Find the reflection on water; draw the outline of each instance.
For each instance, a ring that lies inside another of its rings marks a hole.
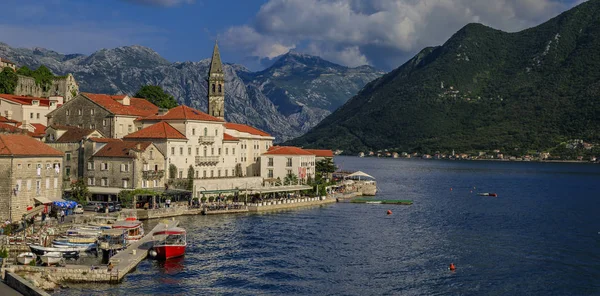
[[[71,289],[55,293],[63,295],[211,295],[216,294],[239,295],[416,295],[600,295],[600,256],[599,183],[600,165],[401,160],[345,157],[335,159],[345,170],[360,169],[376,177],[381,199],[412,199],[413,206],[402,206],[343,203],[270,213],[221,216],[180,216],[181,226],[188,230],[188,246],[186,256],[164,262],[145,260],[120,285],[72,285]],[[477,196],[476,192],[497,192],[498,198]],[[456,272],[447,271],[450,262],[456,265]],[[388,209],[393,209],[393,215],[385,215]],[[146,223],[147,230],[157,222]]]

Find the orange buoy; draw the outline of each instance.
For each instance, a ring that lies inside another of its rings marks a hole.
[[[456,268],[455,267],[453,263],[450,263],[449,268],[449,270],[454,271],[455,271]]]
[[[389,209],[387,212],[387,215],[391,215],[392,213],[391,209],[390,211]]]
[[[450,190],[451,191],[454,189],[451,187]]]

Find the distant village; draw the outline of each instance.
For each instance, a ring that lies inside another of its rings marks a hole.
[[[278,189],[269,191],[264,188],[280,186],[300,186],[316,178],[316,163],[333,157],[332,150],[311,150],[294,147],[273,145],[274,137],[254,127],[225,121],[225,77],[217,44],[215,46],[208,76],[208,109],[206,113],[183,105],[167,110],[161,109],[147,100],[126,95],[98,94],[79,92],[79,86],[71,74],[56,78],[49,87],[42,88],[33,78],[19,75],[14,94],[0,94],[0,219],[15,221],[47,211],[49,205],[76,190],[73,184],[83,183],[89,191],[90,199],[96,201],[115,201],[122,190],[142,190],[198,198],[208,195],[218,195],[256,188],[262,193],[282,191]],[[16,64],[0,57],[0,70],[9,68],[16,72]]]

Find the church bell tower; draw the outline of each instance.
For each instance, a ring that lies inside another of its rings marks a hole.
[[[208,114],[224,120],[224,96],[225,92],[224,88],[225,86],[224,73],[221,60],[218,45],[215,41],[215,43],[208,78]]]

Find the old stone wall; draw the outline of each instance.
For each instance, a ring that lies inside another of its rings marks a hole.
[[[9,192],[9,188],[12,188],[11,167],[11,158],[5,157],[0,159],[0,221],[4,221],[10,218],[10,205],[11,193]]]
[[[113,119],[112,114],[95,103],[82,96],[78,96],[65,104],[61,107],[48,114],[48,125],[54,125],[52,124],[77,126],[83,128],[87,128],[96,129],[106,137],[110,137],[112,135],[113,127]]]
[[[81,171],[82,163],[79,163],[84,161],[80,154],[80,143],[45,143],[48,145],[64,153],[63,162],[64,166],[63,173],[64,185],[66,188],[70,187],[70,183],[75,181],[79,178],[83,176],[83,171]]]
[[[168,173],[165,167],[164,157],[160,150],[155,145],[149,145],[146,150],[140,153],[136,153],[137,155],[135,170],[135,178],[134,182],[135,188],[164,188],[164,183]],[[145,179],[145,184],[142,183]],[[153,181],[156,180],[156,185]]]
[[[22,75],[18,75],[17,85],[15,89],[15,95],[28,96],[47,98],[51,96],[61,96],[64,98],[64,102],[67,102],[73,98],[73,94],[77,95],[79,92],[79,88],[77,83],[72,75],[69,74],[63,77],[58,77],[54,78],[48,90],[44,91],[41,86],[36,84],[34,78]]]
[[[86,170],[87,174],[86,179],[87,184],[91,186],[109,187],[118,188],[125,188],[122,180],[128,180],[126,189],[134,189],[134,185],[132,181],[134,180],[134,171],[137,170],[133,168],[134,162],[134,158],[101,157],[92,157],[92,160],[86,163]],[[94,184],[90,184],[87,180],[90,178],[94,179]],[[121,165],[128,165],[127,170],[123,171]],[[107,185],[102,184],[103,179],[108,181]],[[89,166],[91,161],[93,163],[93,167]],[[107,168],[103,165],[108,164]]]

